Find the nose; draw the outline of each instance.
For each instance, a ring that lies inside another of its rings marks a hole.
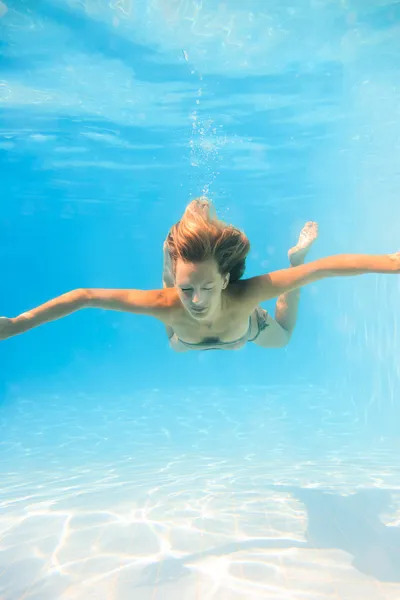
[[[195,306],[196,305],[202,304],[202,295],[200,291],[194,291],[192,297],[192,302]]]

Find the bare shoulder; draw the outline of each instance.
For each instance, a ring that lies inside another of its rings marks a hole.
[[[178,293],[176,288],[165,288],[158,290],[152,290],[153,298],[154,303],[159,307],[165,309],[177,309],[182,308],[182,304]]]
[[[249,279],[243,279],[229,285],[228,290],[230,303],[235,307],[241,309],[245,312],[251,313],[259,303],[256,291],[258,287],[254,277]]]
[[[151,290],[148,299],[148,305],[151,311],[152,316],[158,319],[167,325],[172,325],[175,321],[184,311],[177,290],[174,288],[164,288],[159,290]]]
[[[234,283],[228,287],[232,289],[232,293],[237,297],[243,299],[247,299],[252,292],[254,288],[258,287],[258,280],[261,278],[258,276],[249,278],[242,279]]]
[[[260,303],[276,297],[285,292],[296,287],[296,281],[305,281],[309,267],[303,265],[298,267],[292,267],[241,280],[229,286],[230,290],[230,294],[247,309],[254,310]]]

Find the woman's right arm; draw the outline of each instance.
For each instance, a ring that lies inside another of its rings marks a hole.
[[[98,308],[153,316],[168,325],[171,308],[171,290],[150,290],[118,289],[77,289],[62,295],[43,304],[14,318],[0,318],[0,340],[6,339],[48,322],[64,317],[83,308]]]

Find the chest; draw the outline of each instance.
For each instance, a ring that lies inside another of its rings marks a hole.
[[[249,315],[241,311],[237,313],[225,315],[223,319],[206,323],[197,322],[184,316],[175,323],[173,327],[174,331],[178,338],[190,343],[199,343],[209,340],[217,340],[221,342],[230,342],[241,338],[246,335],[249,329]]]

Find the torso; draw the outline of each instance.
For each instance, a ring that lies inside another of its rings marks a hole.
[[[247,333],[249,329],[249,319],[255,308],[254,306],[242,301],[245,281],[242,281],[235,284],[229,285],[222,297],[222,307],[221,312],[218,318],[208,323],[202,323],[192,318],[183,307],[175,288],[169,288],[172,294],[176,294],[176,301],[170,316],[168,324],[172,329],[177,338],[191,344],[200,344],[210,339],[216,339],[223,343],[234,342],[243,338]]]

